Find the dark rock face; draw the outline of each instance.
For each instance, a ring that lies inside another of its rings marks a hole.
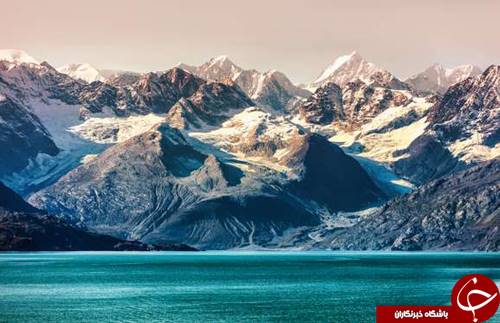
[[[195,250],[185,245],[168,245],[162,246],[150,245],[135,241],[126,241],[104,235],[88,232],[74,227],[63,220],[47,214],[33,207],[27,203],[19,196],[0,182],[0,251],[54,251],[87,250],[97,251],[108,250],[135,250],[139,251],[154,250]]]
[[[27,212],[29,213],[39,211],[29,204],[25,202],[22,198],[9,188],[0,181],[0,207],[10,211],[21,212]]]
[[[405,176],[414,183],[418,184],[422,184],[434,179],[444,176],[465,168],[467,166],[457,158],[453,156],[443,143],[438,139],[431,135],[422,135],[413,141],[408,148],[403,151],[396,152],[396,154],[404,155],[408,156],[393,163],[393,170],[397,173]]]
[[[104,107],[109,107],[119,116],[127,115],[133,112],[141,114],[153,113],[168,113],[167,120],[176,127],[183,128],[197,128],[203,125],[217,125],[227,119],[233,111],[254,105],[248,97],[237,85],[231,82],[207,82],[180,68],[174,68],[164,73],[149,73],[144,75],[135,83],[121,87],[115,87],[109,83],[95,82],[87,85],[79,93],[79,98],[90,113],[101,112]]]
[[[382,87],[390,89],[399,90],[410,90],[410,87],[404,82],[400,80],[390,73],[386,71],[377,71],[370,76],[370,80],[374,83],[370,84],[376,87]]]
[[[342,122],[341,126],[348,130],[354,130],[358,128],[362,125],[370,121],[379,114],[388,108],[396,106],[403,106],[410,103],[411,99],[403,93],[396,91],[390,87],[391,81],[385,80],[381,75],[379,82],[387,82],[387,84],[383,83],[379,84],[374,83],[368,84],[358,80],[347,84],[343,89],[343,102],[345,119]],[[400,89],[402,86],[392,85]]]
[[[102,73],[105,78],[106,76],[106,83],[107,83],[116,87],[122,87],[134,84],[135,83],[140,80],[141,76],[141,74],[140,73],[130,72],[117,72],[113,71],[101,70],[101,75]]]
[[[101,112],[104,107],[110,107],[118,115],[126,115],[132,112],[143,114],[152,112],[159,113],[166,113],[179,99],[191,96],[205,82],[180,68],[175,68],[163,73],[149,73],[141,76],[136,82],[129,84],[123,86],[121,82],[115,83],[105,83],[97,81],[87,85],[78,91],[78,96],[81,102],[92,112]]]
[[[199,128],[205,125],[212,126],[218,125],[229,118],[234,112],[253,105],[253,103],[241,90],[238,86],[231,82],[227,83],[221,83],[209,82],[199,87],[190,97],[179,100],[170,110],[167,116],[167,121],[174,126],[182,129]]]
[[[352,211],[362,209],[383,200],[385,196],[382,192],[373,182],[365,171],[358,162],[351,157],[345,154],[338,146],[331,143],[325,138],[318,135],[314,134],[307,138],[306,147],[306,151],[303,158],[304,172],[303,176],[299,181],[293,182],[290,186],[291,191],[328,206],[333,211]]]
[[[452,250],[475,250],[500,251],[500,236],[499,232],[500,218],[500,160],[496,159],[484,164],[432,181],[413,192],[398,198],[386,204],[383,208],[352,227],[334,232],[331,237],[321,243],[323,247],[357,250],[378,250],[382,249],[401,250],[431,250],[435,249]]]
[[[340,120],[344,118],[343,104],[342,99],[342,91],[340,87],[334,83],[328,83],[321,87],[302,104],[300,105],[299,110],[302,119],[308,122],[316,124],[329,124],[336,120]]]
[[[174,68],[160,75],[152,73],[147,74],[143,79],[133,85],[133,90],[140,94],[139,98],[135,98],[135,102],[141,103],[150,108],[151,111],[159,113],[166,113],[180,98],[191,96],[204,82],[200,79],[189,73],[187,73],[181,69]]]
[[[203,166],[193,171],[192,173],[195,177],[195,181],[203,191],[208,192],[215,190],[221,190],[231,186],[235,186],[240,184],[244,174],[241,170],[233,166],[221,163],[218,159],[211,155],[205,159]]]
[[[8,97],[3,97],[0,93],[0,176],[8,174],[12,172],[20,170],[27,166],[30,159],[35,158],[38,153],[43,153],[51,155],[56,155],[59,151],[49,134],[40,122],[38,118],[25,107],[18,103]]]
[[[411,102],[409,97],[402,93],[394,90],[390,85],[398,88],[403,87],[396,84],[392,84],[390,80],[385,80],[382,74],[379,81],[382,84],[374,83],[368,84],[360,80],[349,82],[342,88],[331,82],[324,85],[317,89],[315,93],[300,105],[298,109],[302,119],[310,123],[324,125],[333,123],[342,128],[349,130],[354,130],[371,120],[387,108],[395,106],[403,106]],[[376,73],[374,77],[380,74]]]
[[[116,108],[116,103],[118,96],[118,89],[108,84],[97,81],[89,84],[82,89],[79,94],[79,97],[82,102],[86,102],[86,107],[91,113],[102,112],[102,107],[109,107]]]

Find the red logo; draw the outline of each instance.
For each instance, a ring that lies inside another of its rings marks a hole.
[[[499,306],[500,298],[498,289],[494,281],[483,275],[477,274],[464,276],[456,283],[452,291],[452,305],[458,312],[462,312],[460,316],[465,320],[464,322],[478,323],[486,321],[495,314]]]
[[[494,281],[483,275],[477,274],[464,276],[456,283],[452,291],[451,302],[451,306],[377,306],[376,315],[376,319],[377,323],[406,322],[427,322],[431,323],[436,322],[461,323],[480,323],[486,321],[494,315],[499,307],[500,299],[499,291]]]

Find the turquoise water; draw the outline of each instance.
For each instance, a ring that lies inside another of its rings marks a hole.
[[[345,253],[323,252],[302,253],[262,252],[217,252],[187,253],[162,252],[142,253],[6,253],[0,254],[0,322],[274,322],[374,322],[376,304],[437,305],[449,304],[452,287],[459,278],[469,273],[482,273],[500,283],[500,254],[430,253]],[[490,322],[500,322],[499,313]]]

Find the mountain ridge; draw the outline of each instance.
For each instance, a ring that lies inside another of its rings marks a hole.
[[[472,65],[462,65],[451,68],[444,68],[442,65],[435,63],[422,72],[410,76],[405,82],[418,91],[426,93],[430,93],[434,92],[444,94],[449,87],[464,80],[469,77],[478,75],[483,72],[479,67]]]
[[[421,190],[437,203],[448,198],[448,190],[427,190],[425,184],[456,174],[463,174],[476,165],[483,165],[499,156],[499,68],[494,64],[481,74],[468,77],[449,87],[443,95],[416,90],[390,73],[366,61],[357,53],[345,56],[324,73],[321,86],[313,93],[297,88],[284,74],[273,70],[265,73],[240,68],[226,56],[215,58],[198,67],[183,65],[165,71],[140,74],[110,71],[105,80],[89,82],[61,73],[47,62],[34,63],[26,53],[9,51],[5,55],[9,60],[0,60],[0,131],[0,143],[9,148],[0,152],[0,176],[2,181],[54,215],[120,239],[140,239],[149,243],[164,244],[182,242],[202,248],[307,247],[316,244],[324,249],[332,228],[347,228],[389,204]],[[464,190],[465,202],[475,203],[474,186]],[[474,69],[462,66],[457,73],[444,73],[459,79]],[[444,221],[451,215],[445,212],[436,216]],[[458,248],[450,239],[443,247]],[[404,238],[401,249],[411,248]],[[425,238],[416,245],[426,248]],[[484,243],[481,248],[492,241],[489,234]],[[495,222],[487,222],[494,229]]]
[[[204,79],[217,81],[230,80],[234,81],[250,98],[259,104],[277,111],[284,111],[293,109],[300,100],[310,94],[307,90],[301,88],[293,84],[284,73],[272,70],[262,73],[254,69],[246,70],[233,63],[226,54],[211,59],[207,62],[199,66],[192,66],[180,63],[176,66],[184,69]]]

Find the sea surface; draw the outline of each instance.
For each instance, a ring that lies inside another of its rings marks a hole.
[[[450,305],[451,290],[457,280],[466,274],[481,273],[500,283],[500,253],[352,253],[330,252],[206,252],[192,253],[170,252],[50,252],[37,253],[0,253],[0,322],[375,322],[375,305]],[[500,322],[498,313],[488,322]]]

